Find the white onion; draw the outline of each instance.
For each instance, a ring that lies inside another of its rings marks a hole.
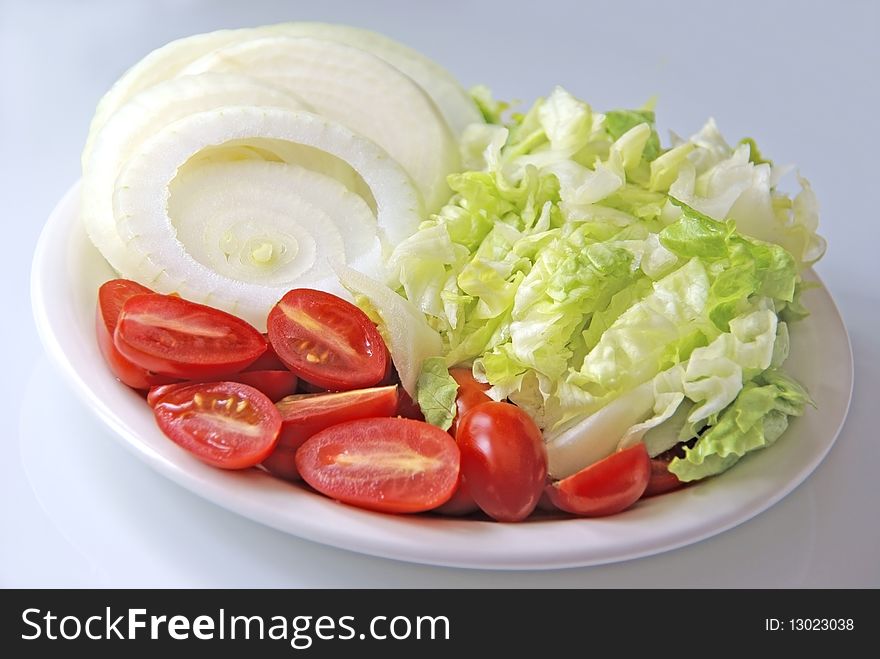
[[[169,124],[188,115],[237,103],[244,97],[254,106],[276,106],[295,110],[309,108],[291,92],[275,88],[264,82],[242,76],[227,74],[209,74],[202,76],[186,76],[161,83],[137,95],[117,111],[104,126],[94,143],[88,160],[84,167],[81,216],[92,241],[116,270],[129,272],[136,268],[137,264],[118,234],[112,206],[113,191],[119,172],[131,156],[139,150],[144,141]]]
[[[263,33],[259,27],[250,29],[222,30],[187,37],[175,40],[151,52],[128,70],[101,99],[91,122],[89,131],[82,155],[82,163],[85,167],[90,158],[94,142],[100,132],[113,114],[141,91],[177,76],[183,68],[196,59],[226,44],[258,36]]]
[[[310,105],[315,112],[346,126],[375,142],[389,153],[412,178],[420,191],[428,211],[434,211],[447,201],[450,194],[445,177],[459,166],[457,143],[444,119],[430,97],[414,81],[380,58],[365,51],[336,42],[313,38],[276,36],[229,44],[202,57],[183,70],[184,74],[200,74],[208,72],[222,72],[250,75],[291,91]]]
[[[294,282],[303,285],[329,278],[333,275],[326,255],[337,255],[340,260],[375,272],[380,252],[375,218],[365,202],[332,178],[292,164],[249,159],[243,161],[203,163],[194,168],[184,167],[172,182],[168,211],[179,241],[193,258],[223,276],[275,288],[277,297],[281,297]],[[345,218],[345,226],[338,226],[338,218]]]
[[[121,272],[162,292],[176,291],[185,297],[208,303],[240,316],[259,327],[264,327],[267,313],[284,291],[302,283],[297,279],[269,285],[219,272],[194,257],[177,237],[177,228],[169,213],[172,183],[179,169],[204,149],[229,143],[246,144],[250,140],[269,140],[302,145],[326,152],[348,163],[360,176],[371,192],[377,208],[375,235],[378,239],[373,266],[366,257],[358,268],[377,267],[379,244],[386,250],[415,231],[420,221],[422,211],[418,195],[404,171],[378,146],[341,125],[311,113],[280,109],[232,106],[194,114],[169,124],[146,142],[130,159],[117,180],[113,206],[118,230],[130,257],[126,262],[134,267]],[[363,231],[362,223],[346,226],[346,217],[330,207],[327,217],[335,221],[339,234]],[[321,208],[321,200],[303,196],[302,203]],[[338,198],[350,194],[344,186],[336,182]],[[294,197],[302,193],[298,189],[283,192]],[[185,190],[186,180],[182,179],[179,191]],[[383,273],[374,271],[371,275],[382,277]],[[199,258],[210,260],[202,251]],[[315,287],[327,288],[326,281]],[[251,210],[259,215],[259,205]],[[348,256],[330,254],[328,258]]]
[[[384,35],[364,29],[344,25],[310,22],[291,22],[266,27],[266,32],[274,31],[290,36],[311,37],[343,43],[374,54],[395,67],[418,83],[432,99],[456,136],[460,138],[468,124],[484,122],[482,115],[471,97],[447,70],[421,53]]]
[[[112,115],[139,92],[178,75],[182,69],[197,59],[227,44],[274,34],[314,37],[346,44],[372,53],[403,72],[421,86],[436,104],[456,136],[460,136],[467,125],[483,120],[474,102],[457,81],[443,68],[420,53],[381,34],[350,26],[308,22],[291,22],[265,27],[218,31],[195,35],[173,41],[151,52],[127,71],[101,99],[91,123],[82,158],[84,166],[89,158],[97,135]]]

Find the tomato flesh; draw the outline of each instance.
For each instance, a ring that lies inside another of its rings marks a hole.
[[[319,432],[342,422],[375,417],[389,417],[396,412],[398,401],[397,387],[393,385],[347,392],[290,396],[276,403],[282,419],[282,426],[278,442],[273,452],[262,464],[272,473],[288,480],[299,480],[300,476],[295,463],[295,455],[298,448],[308,439]]]
[[[464,414],[458,427],[456,438],[461,454],[461,471],[476,504],[494,520],[514,522],[523,520],[534,510],[545,484],[547,473],[546,453],[541,432],[529,416],[515,405],[494,401],[477,405]]]
[[[114,335],[114,345],[124,357],[139,366],[163,375],[192,380],[220,379],[238,372],[252,363],[266,351],[266,342],[262,335],[248,323],[228,313],[177,297],[154,294],[144,294],[131,297],[124,303]]]
[[[335,425],[318,433],[306,441],[296,453],[296,466],[305,481],[319,492],[345,503],[372,510],[395,513],[411,513],[425,511],[435,508],[450,498],[457,484],[459,473],[459,451],[453,439],[441,429],[419,421],[400,418],[375,418],[351,421]]]
[[[651,462],[644,444],[640,443],[628,448],[617,452],[587,467],[573,475],[547,486],[546,491],[553,504],[561,510],[576,515],[594,517],[611,515],[622,511],[634,504],[643,494],[649,482],[651,473]]]
[[[96,312],[96,333],[100,350],[105,360],[116,378],[128,386],[140,390],[147,390],[154,386],[177,381],[173,378],[157,374],[136,365],[124,357],[114,345],[113,337],[122,308],[126,300],[136,295],[153,293],[149,289],[133,281],[122,279],[115,279],[105,283],[99,288]]]
[[[328,390],[339,391],[370,387],[378,384],[386,374],[388,358],[385,345],[373,322],[356,306],[332,294],[310,289],[294,289],[287,293],[270,311],[267,322],[269,341],[280,359],[290,370],[309,383]]]
[[[264,394],[250,386],[233,382],[168,385],[151,390],[154,415],[161,430],[173,441],[207,464],[226,469],[241,469],[255,466],[264,460],[274,448],[281,428],[281,417],[275,406]]]
[[[264,393],[271,401],[276,402],[296,392],[298,381],[296,375],[287,370],[253,370],[249,368],[228,378],[232,381],[239,382],[253,387]]]
[[[274,350],[268,342],[268,335],[263,333],[263,337],[266,342],[266,349],[264,353],[248,366],[244,370],[244,372],[253,371],[281,371],[288,370],[286,366],[278,357]]]

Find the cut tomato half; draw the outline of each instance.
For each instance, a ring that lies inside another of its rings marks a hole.
[[[311,289],[294,289],[286,294],[269,313],[267,324],[269,340],[277,355],[288,368],[307,382],[330,391],[340,391],[371,387],[381,382],[387,371],[387,349],[376,327],[360,309],[335,295]]]
[[[298,480],[300,476],[295,463],[295,452],[308,439],[319,432],[342,422],[374,417],[388,417],[396,412],[398,401],[398,387],[393,385],[345,392],[316,394],[302,394],[287,397],[276,403],[282,419],[282,427],[277,445],[273,453],[262,463],[270,472],[285,479]]]
[[[132,388],[144,391],[154,386],[174,382],[175,378],[157,374],[136,365],[124,357],[114,345],[113,337],[123,305],[130,298],[136,295],[153,293],[151,290],[133,281],[122,279],[114,279],[105,283],[99,288],[96,312],[96,334],[100,350],[106,362],[115,376],[122,382]]]
[[[582,516],[606,516],[621,512],[635,503],[644,493],[651,475],[651,462],[644,444],[640,443],[629,448],[619,451],[580,471],[575,474],[546,487],[546,492],[554,505],[562,511]]]
[[[315,435],[304,443],[296,453],[296,465],[304,480],[318,491],[337,500],[367,509],[395,513],[409,513],[425,511],[435,508],[449,499],[455,489],[459,474],[459,451],[452,437],[442,430],[423,422],[399,418],[357,420],[335,425]]]
[[[131,297],[124,303],[114,335],[114,345],[124,357],[140,367],[165,375],[190,380],[219,379],[240,371],[252,363],[266,351],[266,343],[261,333],[246,322],[228,313],[176,297],[156,294],[144,294]]]
[[[154,415],[161,430],[173,441],[207,464],[226,469],[241,469],[254,466],[263,461],[275,447],[281,425],[281,417],[275,406],[264,394],[250,386],[233,382],[179,384],[158,387],[151,392]]]

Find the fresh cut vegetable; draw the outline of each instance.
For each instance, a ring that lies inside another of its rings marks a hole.
[[[368,509],[396,513],[409,513],[429,510],[440,505],[450,498],[456,486],[459,472],[459,452],[454,440],[445,432],[427,423],[401,418],[377,418],[341,423],[316,434],[304,443],[296,453],[296,466],[306,483],[327,496]]]
[[[769,160],[750,137],[728,144],[712,118],[689,138],[660,139],[653,104],[602,112],[560,87],[520,112],[479,86],[469,94],[441,67],[400,43],[365,30],[317,23],[288,23],[193,36],[161,47],[127,72],[99,103],[83,155],[82,218],[91,240],[120,276],[99,289],[95,326],[101,351],[115,377],[146,395],[161,431],[206,464],[231,469],[254,467],[348,504],[381,512],[471,515],[502,522],[521,522],[540,509],[584,517],[606,516],[728,470],[747,455],[773,445],[812,402],[809,393],[785,371],[795,325],[808,316],[806,269],[824,255],[816,197],[808,180]]]
[[[729,147],[711,119],[698,134],[664,148],[655,128],[653,108],[599,112],[559,87],[525,112],[502,117],[503,106],[481,91],[483,106],[494,123],[471,127],[462,139],[467,171],[450,177],[453,199],[394,250],[389,262],[397,279],[397,291],[420,309],[440,337],[447,367],[468,366],[476,379],[489,385],[488,396],[516,403],[536,421],[545,439],[551,476],[560,480],[644,439],[656,455],[679,443],[697,439],[688,466],[677,461],[675,469],[697,478],[722,471],[744,454],[742,446],[719,458],[710,436],[717,425],[729,436],[735,429],[720,421],[770,368],[779,369],[788,354],[788,323],[803,316],[801,271],[824,253],[824,241],[817,234],[816,199],[806,179],[797,178],[798,191],[792,197],[780,186],[785,169],[751,158],[751,142]],[[735,428],[749,446],[766,446],[773,440],[757,439],[757,424]],[[800,413],[796,403],[779,406],[782,417]],[[780,424],[765,431],[772,438]]]

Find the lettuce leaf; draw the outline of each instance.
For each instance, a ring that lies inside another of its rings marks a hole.
[[[649,162],[657,158],[661,151],[660,140],[655,128],[655,113],[650,110],[624,110],[609,111],[605,117],[605,125],[611,140],[617,140],[628,131],[641,124],[647,124],[650,130],[650,135],[645,146],[643,154],[645,160]]]
[[[422,362],[422,368],[417,383],[417,402],[427,422],[447,431],[451,426],[456,413],[456,397],[458,390],[458,385],[449,373],[443,357],[433,357]]]
[[[787,428],[789,417],[802,415],[806,405],[813,403],[805,389],[795,381],[778,370],[770,369],[745,386],[735,400],[721,415],[717,423],[704,433],[692,448],[686,449],[684,458],[676,458],[669,464],[669,470],[684,482],[702,479],[725,471],[749,452],[772,445]]]

